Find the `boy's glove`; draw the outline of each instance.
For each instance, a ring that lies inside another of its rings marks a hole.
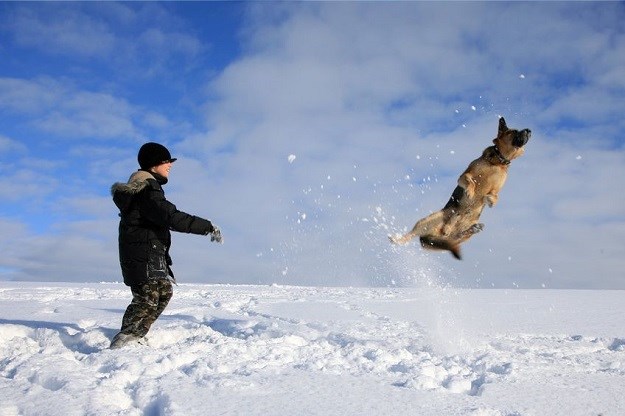
[[[222,236],[221,231],[217,226],[213,226],[213,231],[209,233],[211,237],[211,241],[213,242],[222,243],[223,245],[223,240]]]

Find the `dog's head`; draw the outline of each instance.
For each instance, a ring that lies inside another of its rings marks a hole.
[[[509,161],[519,157],[524,154],[524,147],[531,137],[531,130],[529,129],[518,130],[514,129],[509,129],[504,118],[502,116],[499,120],[498,136],[493,141],[493,142],[503,157]]]

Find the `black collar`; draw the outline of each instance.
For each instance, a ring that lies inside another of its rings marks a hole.
[[[511,161],[505,158],[500,151],[497,146],[493,146],[495,155],[496,155],[502,165],[508,165],[512,162]]]

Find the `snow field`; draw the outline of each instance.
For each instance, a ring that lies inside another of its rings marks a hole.
[[[418,289],[313,288],[274,286],[226,286],[182,285],[176,288],[173,301],[148,335],[149,346],[134,346],[119,350],[107,349],[130,299],[130,291],[120,284],[45,284],[0,282],[0,415],[194,415],[215,414],[276,415],[301,414],[321,415],[392,414],[399,412],[428,415],[620,415],[625,411],[625,333],[622,321],[625,299],[623,292],[462,290]]]

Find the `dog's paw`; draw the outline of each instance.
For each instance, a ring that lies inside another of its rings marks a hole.
[[[498,196],[493,194],[489,194],[484,197],[484,201],[488,206],[492,208],[497,202],[498,200]]]
[[[484,224],[482,223],[476,223],[471,226],[467,229],[457,235],[456,238],[470,238],[471,236],[480,232],[484,229]]]
[[[475,194],[475,187],[473,186],[467,186],[469,187],[465,188],[465,197],[470,200],[474,198]]]
[[[400,235],[396,234],[398,235],[389,235],[388,237],[391,243],[397,245],[402,245],[406,243],[408,241],[407,240],[404,236]]]
[[[469,231],[471,234],[475,234],[481,232],[484,228],[484,224],[482,223],[476,223],[478,224],[473,224],[469,229]]]

